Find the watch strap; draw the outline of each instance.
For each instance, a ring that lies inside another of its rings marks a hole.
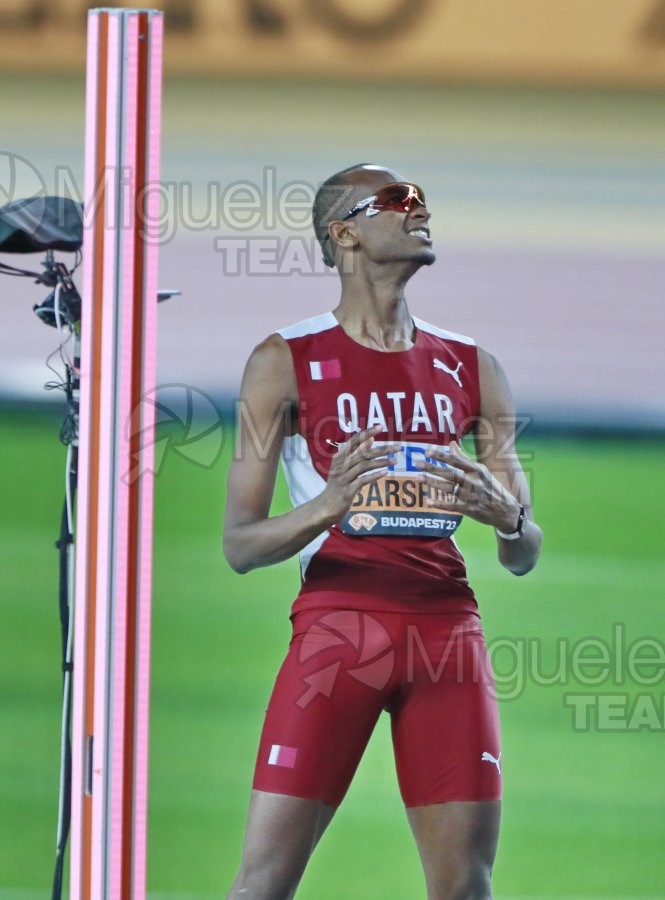
[[[497,535],[504,540],[516,540],[522,537],[527,525],[528,520],[526,516],[525,506],[520,505],[519,515],[515,531],[508,533],[504,533],[497,529],[495,529]]]

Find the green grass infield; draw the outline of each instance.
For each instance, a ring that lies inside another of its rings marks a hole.
[[[532,485],[536,514],[546,536],[539,568],[518,580],[498,567],[491,530],[465,520],[457,534],[480,605],[501,695],[505,796],[501,844],[493,881],[497,898],[558,897],[665,897],[665,588],[662,524],[665,490],[662,477],[663,443],[636,440],[556,441],[526,440],[520,448]],[[299,583],[295,561],[238,577],[224,564],[220,541],[226,477],[233,436],[229,431],[221,459],[210,469],[167,451],[156,482],[149,826],[149,896],[155,900],[223,898],[237,866],[259,731],[272,682],[289,640],[289,608]],[[64,480],[64,449],[59,443],[57,418],[4,410],[1,421],[3,473],[0,549],[4,627],[0,631],[1,742],[0,747],[0,899],[23,900],[48,896],[53,869],[58,785],[61,691],[56,541]],[[398,793],[387,718],[382,717],[346,799],[312,860],[297,897],[303,900],[411,900],[425,896],[424,881]],[[285,487],[280,479],[274,511],[288,508]]]

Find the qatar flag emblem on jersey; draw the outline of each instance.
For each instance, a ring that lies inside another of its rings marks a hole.
[[[310,375],[313,381],[327,380],[332,379],[339,379],[341,376],[341,365],[339,359],[331,359],[333,360],[309,361]]]

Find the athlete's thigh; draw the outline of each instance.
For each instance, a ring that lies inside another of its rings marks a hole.
[[[483,633],[478,619],[454,620],[445,616],[423,615],[416,624],[419,633],[409,641],[404,683],[398,700],[391,709],[392,730],[398,778],[403,799],[407,808],[458,801],[495,801],[501,798],[501,755],[498,711],[493,680]]]
[[[385,701],[383,692],[355,677],[359,653],[357,635],[359,613],[339,609],[339,611],[308,611],[297,614],[294,620],[294,634],[286,657],[278,675],[268,707],[259,746],[253,785],[254,790],[319,801],[331,807],[339,806],[352,779]]]
[[[285,867],[296,871],[304,867],[312,852],[334,815],[335,809],[319,801],[252,790],[243,851],[243,866],[251,868],[272,865],[275,860],[280,861]]]
[[[408,808],[407,814],[419,851],[428,887],[428,896],[437,900],[460,896],[469,897],[491,897],[490,878],[498,844],[501,806],[500,801],[481,801],[477,802],[453,802]]]

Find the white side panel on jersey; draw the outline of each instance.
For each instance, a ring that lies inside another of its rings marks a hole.
[[[303,320],[291,325],[277,330],[277,333],[286,339],[301,337],[307,335],[319,333],[334,328],[339,324],[331,311]]]
[[[282,463],[289,490],[291,501],[294,507],[300,506],[317,496],[324,490],[326,483],[320,474],[315,469],[305,438],[299,434],[285,437],[282,450]],[[328,537],[328,531],[325,531],[303,548],[300,554],[300,565],[303,578],[308,565],[314,555],[320,548]]]
[[[447,331],[430,324],[414,316],[412,316],[414,323],[418,329],[430,333],[443,339],[462,343],[471,346],[475,346],[476,342],[473,338],[456,333]]]

